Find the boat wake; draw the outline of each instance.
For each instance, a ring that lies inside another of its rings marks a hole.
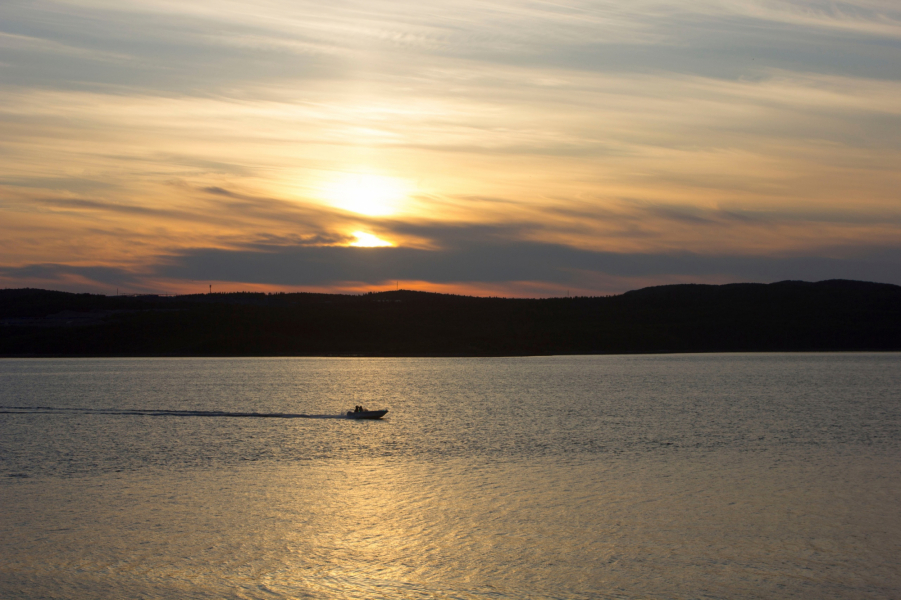
[[[188,410],[140,409],[113,409],[62,407],[32,407],[0,406],[0,414],[75,414],[98,415],[127,416],[191,417],[251,418],[277,418],[290,419],[294,418],[317,419],[347,419],[346,415],[316,415],[296,413],[278,413]]]

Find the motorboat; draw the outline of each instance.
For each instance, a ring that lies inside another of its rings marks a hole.
[[[347,411],[347,417],[353,419],[379,419],[383,417],[388,412],[387,408],[382,410],[363,410],[355,412],[353,411]]]

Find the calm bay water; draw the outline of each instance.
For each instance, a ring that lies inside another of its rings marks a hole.
[[[761,354],[460,359],[82,359],[0,360],[0,598],[901,598],[901,354]],[[384,421],[356,422],[339,416],[355,404],[391,409]]]

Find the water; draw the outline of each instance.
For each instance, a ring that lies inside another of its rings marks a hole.
[[[80,359],[0,361],[0,598],[35,598],[892,598],[901,597],[901,354],[761,354],[467,359]],[[391,410],[383,421],[353,421],[339,417],[355,404]]]

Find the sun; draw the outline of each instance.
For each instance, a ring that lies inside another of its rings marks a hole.
[[[390,242],[383,240],[372,234],[360,231],[356,231],[352,233],[356,239],[356,241],[349,244],[350,246],[357,247],[366,247],[370,248],[375,247],[390,247],[395,245]]]
[[[373,174],[363,173],[343,173],[324,186],[323,193],[324,198],[335,207],[371,217],[387,216],[396,213],[399,209],[407,193],[406,185],[400,179]]]

